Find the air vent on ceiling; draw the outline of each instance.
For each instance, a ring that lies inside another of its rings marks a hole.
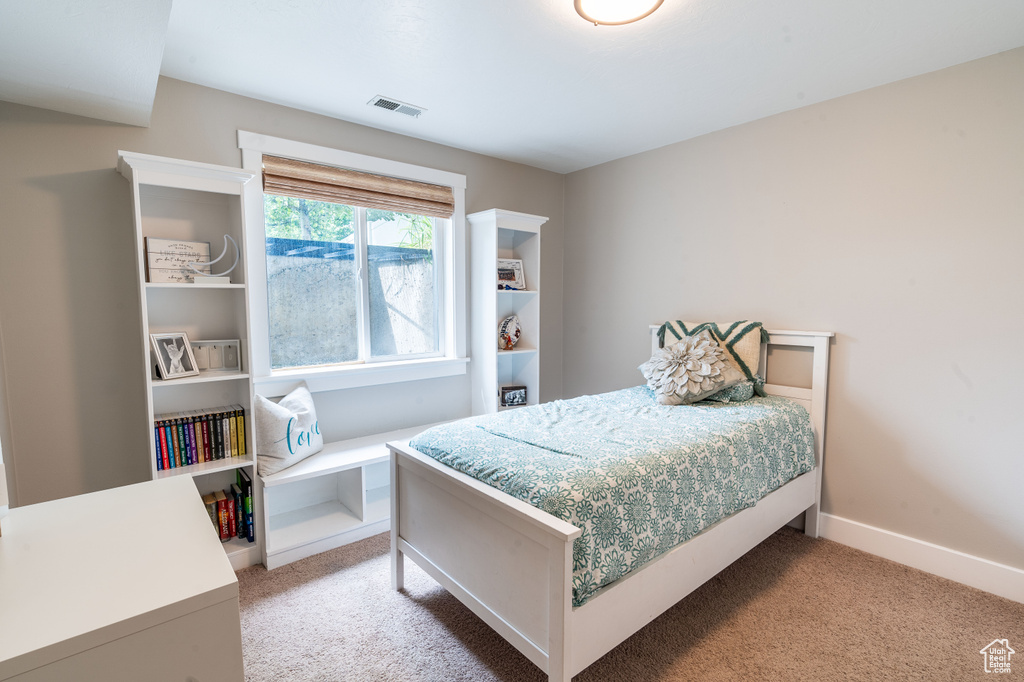
[[[369,105],[392,111],[412,117],[418,117],[426,110],[422,108],[378,95],[368,102]]]

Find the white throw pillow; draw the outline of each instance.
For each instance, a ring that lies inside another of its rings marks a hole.
[[[320,431],[312,397],[307,387],[303,384],[276,403],[257,394],[255,404],[255,424],[258,470],[259,475],[268,476],[284,469],[322,450],[324,445],[323,437]]]
[[[745,380],[745,376],[733,362],[731,358],[707,331],[694,336],[685,336],[678,342],[657,350],[647,362],[639,366],[650,388],[654,391],[657,401],[664,405],[681,405],[696,402]]]

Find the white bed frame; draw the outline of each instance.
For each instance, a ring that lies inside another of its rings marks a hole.
[[[578,528],[423,455],[403,442],[391,443],[392,583],[395,590],[402,590],[406,555],[547,674],[550,682],[566,682],[788,522],[803,513],[806,534],[817,538],[826,407],[830,332],[770,331],[770,346],[795,346],[813,348],[812,388],[766,385],[767,393],[791,398],[808,407],[814,432],[817,467],[768,494],[754,506],[733,514],[597,592],[583,606],[572,608],[572,541],[582,533]],[[765,377],[768,353],[762,343],[760,374]],[[651,326],[652,350],[658,347],[657,327]]]

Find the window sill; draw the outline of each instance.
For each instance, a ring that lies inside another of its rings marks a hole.
[[[458,358],[441,357],[425,359],[374,363],[328,368],[311,368],[277,371],[272,376],[254,377],[257,393],[266,397],[276,397],[285,395],[304,381],[312,393],[319,392],[461,375],[466,373],[469,358]]]

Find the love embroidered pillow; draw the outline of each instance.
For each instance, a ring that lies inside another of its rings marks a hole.
[[[256,394],[255,403],[255,426],[258,472],[262,476],[268,476],[291,466],[323,449],[324,444],[311,394],[304,384],[293,391],[276,403]]]

